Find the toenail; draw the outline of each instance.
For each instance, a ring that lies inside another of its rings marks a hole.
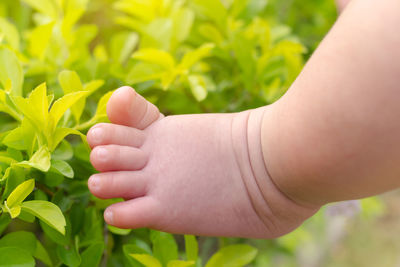
[[[102,128],[101,127],[97,127],[93,129],[90,132],[90,136],[92,140],[96,143],[101,143],[103,136],[103,132],[104,132]]]
[[[96,156],[100,159],[99,160],[103,161],[107,159],[108,157],[108,150],[105,148],[100,148],[102,147],[98,148],[97,148],[96,152]]]
[[[100,187],[100,179],[98,177],[94,176],[92,176],[91,178],[90,176],[89,183],[88,181],[90,189],[94,191],[98,191]]]
[[[104,215],[105,221],[109,224],[113,224],[113,220],[114,218],[113,213],[110,209],[106,209],[108,210],[105,210]]]

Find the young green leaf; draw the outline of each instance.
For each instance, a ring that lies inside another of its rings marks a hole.
[[[46,172],[50,169],[51,163],[51,155],[49,150],[46,146],[42,146],[38,151],[36,151],[29,161],[25,161],[13,164],[14,166],[18,166],[28,168],[32,167],[44,172]]]
[[[146,254],[130,254],[130,256],[134,258],[136,260],[142,264],[146,267],[162,267],[162,266],[159,260],[156,258],[150,255]]]
[[[108,230],[114,234],[119,235],[127,235],[133,230],[129,229],[123,229],[119,228],[109,225],[107,225]]]
[[[78,75],[75,71],[63,70],[65,71],[60,72],[58,76],[58,79],[61,86],[63,90],[64,94],[68,94],[80,91],[83,91],[83,86],[80,79]]]
[[[28,50],[29,54],[40,59],[43,59],[45,55],[46,50],[49,46],[51,39],[52,34],[55,24],[54,20],[50,22],[36,27],[29,33],[28,38]]]
[[[74,129],[68,128],[57,128],[54,133],[52,137],[50,148],[51,151],[54,151],[56,148],[65,137],[69,135],[76,135],[80,136],[85,145],[86,144],[87,144],[86,136],[79,131]]]
[[[4,88],[7,88],[10,81],[11,81],[11,94],[18,96],[22,95],[22,88],[24,77],[22,67],[17,57],[14,52],[4,46],[0,46],[0,81]]]
[[[168,261],[167,267],[190,267],[195,265],[195,262],[193,261],[184,261],[178,260],[174,260],[169,262]]]
[[[35,136],[35,130],[30,122],[27,118],[24,118],[20,126],[14,129],[8,133],[5,137],[2,142],[7,146],[18,150],[24,150],[28,151],[28,154],[31,155],[33,147]]]
[[[4,34],[4,38],[10,45],[14,50],[19,51],[20,47],[20,38],[19,33],[15,25],[9,22],[7,19],[0,17],[0,33],[2,33]]]
[[[33,191],[35,185],[35,181],[33,178],[22,183],[16,187],[8,197],[6,201],[7,201],[7,204],[10,209],[16,206],[21,204],[24,199]]]
[[[257,249],[248,245],[244,244],[238,244],[236,245],[231,245],[223,248],[213,255],[207,263],[205,267],[221,267],[225,266],[228,267],[241,267],[246,265],[252,262],[256,256],[257,252]]]
[[[150,238],[153,245],[153,250],[154,256],[158,259],[159,259],[162,264],[166,265],[169,261],[178,259],[178,248],[175,240],[172,234],[156,231],[152,230],[150,233]]]
[[[192,261],[196,262],[198,258],[198,244],[195,236],[191,235],[185,235],[184,238],[185,241],[186,257],[188,261]]]
[[[166,70],[170,70],[174,68],[175,66],[175,61],[172,55],[167,52],[161,50],[149,48],[145,48],[147,49],[142,49],[132,55],[133,58],[139,60],[149,63],[151,63],[162,67]]]
[[[62,234],[65,235],[65,230],[66,222],[64,217],[59,207],[54,204],[50,202],[37,200],[32,200],[34,201],[29,201],[23,202],[21,206],[23,210],[30,213],[34,215],[47,224],[55,229]]]
[[[58,12],[56,6],[55,1],[49,0],[23,0],[23,2],[24,2],[33,8],[37,10],[37,11],[54,19],[57,18]]]
[[[212,49],[216,46],[213,44],[207,43],[209,44],[205,44],[193,51],[191,51],[185,54],[181,62],[177,67],[183,71],[189,70],[192,66],[200,61],[204,58],[210,56]]]
[[[206,98],[208,93],[206,88],[206,84],[204,79],[203,76],[199,75],[189,75],[188,78],[189,84],[192,92],[197,101],[202,101]]]
[[[66,111],[70,108],[78,101],[83,98],[88,96],[91,93],[88,91],[79,91],[81,92],[76,92],[68,94],[59,99],[55,101],[50,111],[50,115],[54,120],[54,126],[56,126]]]

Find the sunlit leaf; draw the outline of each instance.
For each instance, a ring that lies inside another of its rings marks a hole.
[[[158,259],[150,255],[146,254],[130,254],[133,258],[142,264],[146,267],[162,267],[162,266]]]
[[[55,5],[55,1],[49,0],[21,0],[39,12],[52,18],[56,18],[57,16],[57,9]]]
[[[167,267],[188,267],[195,266],[195,262],[193,261],[184,261],[178,260],[174,260],[169,262],[168,261]]]
[[[49,22],[51,23],[44,24],[34,28],[29,34],[28,37],[28,47],[27,47],[30,54],[31,55],[40,58],[38,59],[43,59],[45,55],[46,50],[48,47],[51,40],[52,32],[55,25],[55,22]]]
[[[178,259],[178,248],[176,242],[172,234],[152,230],[150,233],[150,238],[153,245],[153,253],[156,258],[163,264],[166,265],[169,261]]]
[[[29,161],[22,161],[24,162],[15,163],[14,165],[27,168],[33,167],[44,172],[46,172],[50,169],[51,163],[50,164],[51,155],[49,150],[46,146],[42,146],[30,159]]]
[[[8,197],[7,200],[7,204],[9,208],[11,208],[18,205],[22,203],[23,200],[33,191],[35,184],[35,183],[34,179],[30,179],[17,186]]]
[[[215,46],[214,44],[205,44],[193,51],[186,53],[178,67],[179,68],[183,70],[187,70],[191,68],[193,65],[197,63],[204,58],[208,56],[209,56],[211,51]]]
[[[257,254],[257,249],[248,245],[244,244],[239,244],[235,245],[231,245],[223,248],[213,255],[207,263],[205,267],[222,267],[226,266],[227,267],[239,267],[247,265],[253,261]]]
[[[16,27],[10,22],[7,19],[0,17],[0,33],[3,33],[5,37],[5,40],[9,43],[12,48],[18,51],[19,51],[20,47],[20,38],[19,33]]]
[[[90,91],[79,91],[81,92],[76,92],[68,94],[59,99],[55,101],[50,111],[50,114],[54,120],[55,125],[58,125],[57,124],[67,110],[73,106],[76,102],[85,97],[89,95]]]
[[[173,57],[167,52],[161,50],[149,48],[145,48],[147,49],[142,49],[134,53],[132,57],[135,59],[154,64],[162,67],[167,70],[168,70],[172,69],[175,65],[175,61]]]
[[[187,260],[192,261],[197,261],[198,255],[198,244],[195,236],[191,235],[185,235],[184,237],[185,243],[185,247]]]
[[[6,88],[11,80],[11,94],[19,96],[22,95],[22,89],[23,81],[24,77],[22,67],[17,57],[14,52],[7,48],[0,46],[0,81],[4,88]]]
[[[46,201],[36,200],[31,201],[26,201],[22,203],[21,208],[26,211],[37,217],[44,222],[55,229],[59,232],[64,235],[65,231],[66,222],[64,217],[61,211],[58,206],[50,202]]]
[[[73,178],[74,176],[74,172],[71,166],[66,162],[62,160],[51,160],[51,166],[50,171],[55,171],[60,174],[68,178]]]

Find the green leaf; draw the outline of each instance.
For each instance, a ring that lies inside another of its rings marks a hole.
[[[136,48],[139,42],[139,37],[137,33],[129,32],[121,32],[123,33],[118,33],[111,38],[110,48],[111,52],[111,56],[116,62],[116,63],[120,65],[125,63],[129,58],[132,54],[133,52]]]
[[[35,136],[35,131],[32,125],[28,119],[24,118],[20,126],[16,128],[9,132],[3,140],[2,142],[7,146],[18,150],[24,150],[28,151],[28,154],[31,154],[32,152]]]
[[[119,228],[109,225],[107,225],[108,230],[114,234],[119,235],[127,235],[133,230],[129,229],[123,229]]]
[[[150,48],[146,48],[138,51],[131,56],[135,59],[154,64],[162,67],[166,70],[170,70],[174,68],[175,64],[175,61],[171,54],[167,52],[161,50]]]
[[[209,44],[209,43],[203,45],[197,49],[193,51],[191,51],[185,54],[181,62],[178,67],[180,69],[184,71],[188,70],[194,65],[200,61],[204,58],[210,56],[212,49],[216,46],[213,44]]]
[[[35,125],[38,130],[42,129],[46,130],[47,126],[48,114],[48,107],[47,88],[45,83],[42,83],[33,90],[28,99],[17,96],[12,98],[13,102],[22,113],[25,117],[29,118],[34,125]]]
[[[162,266],[159,260],[156,258],[150,255],[146,254],[130,254],[133,258],[142,264],[146,267],[162,267]]]
[[[54,131],[52,143],[50,147],[51,151],[55,151],[53,150],[59,145],[61,141],[63,141],[65,137],[72,134],[73,135],[77,135],[81,137],[82,141],[86,144],[87,144],[86,136],[84,135],[79,131],[74,129],[68,128],[58,128]]]
[[[22,67],[15,53],[8,49],[3,46],[0,46],[0,81],[4,88],[7,88],[7,86],[11,80],[11,94],[18,96],[22,95],[22,87],[24,78],[23,71]]]
[[[50,171],[53,171],[63,175],[68,178],[73,178],[74,176],[74,172],[72,168],[67,162],[60,160],[51,160],[51,166]]]
[[[225,25],[228,20],[227,19],[227,11],[223,4],[222,5],[222,1],[208,0],[192,0],[193,3],[196,11],[202,15],[214,21],[221,29],[225,28]]]
[[[76,267],[80,266],[81,262],[81,258],[77,250],[74,248],[67,249],[62,246],[57,246],[57,254],[61,261],[61,262],[70,267]]]
[[[52,18],[57,18],[58,13],[57,9],[55,5],[55,1],[49,0],[23,0],[23,1],[34,9],[35,9],[39,12]]]
[[[29,54],[40,59],[43,59],[45,55],[46,50],[49,46],[51,40],[53,29],[55,25],[55,22],[51,22],[46,24],[40,25],[36,27],[29,33],[28,38],[28,50]]]
[[[175,240],[172,234],[157,231],[151,230],[150,235],[150,239],[153,245],[153,252],[155,257],[160,260],[160,262],[164,265],[166,265],[169,261],[178,259],[178,248]]]
[[[86,91],[88,92],[86,96],[88,96],[95,91],[101,87],[104,83],[104,81],[100,80],[91,81],[83,86],[79,77],[77,73],[73,71],[69,71],[65,70],[60,73],[58,77],[59,81],[64,93],[68,94],[81,91]],[[84,109],[87,99],[83,98],[78,100],[75,104],[71,106],[71,110],[74,117],[77,123],[79,122]]]
[[[96,91],[104,85],[104,80],[93,80],[88,83],[84,84],[83,90],[86,91],[90,91],[88,92],[92,93]]]
[[[18,185],[22,184],[25,180],[25,172],[23,168],[19,168],[15,166],[14,166],[7,168],[5,176],[8,176],[4,179],[6,179],[6,184],[5,189],[1,197],[1,201],[7,200],[6,199]]]
[[[34,215],[55,229],[62,234],[65,235],[65,230],[66,222],[64,217],[59,207],[54,204],[50,202],[37,200],[27,201],[22,203],[22,209]]]
[[[72,147],[70,143],[64,140],[62,140],[52,154],[51,158],[57,160],[68,160],[72,158],[73,156],[73,151]]]
[[[34,234],[30,232],[22,231],[15,231],[17,232],[12,232],[6,235],[0,239],[0,248],[7,247],[17,247],[24,250],[28,253],[33,256],[34,255],[37,248],[37,240]]]
[[[0,260],[1,266],[8,267],[33,267],[35,266],[35,262],[32,256],[26,253],[26,251],[17,247],[2,247],[4,248],[0,248]]]
[[[0,33],[2,33],[4,34],[4,38],[10,45],[14,50],[19,51],[20,47],[20,38],[19,33],[17,29],[14,25],[15,24],[10,23],[7,19],[0,17]]]
[[[208,92],[206,88],[206,83],[202,75],[189,75],[188,78],[189,84],[192,92],[197,101],[203,101],[207,96]]]
[[[68,227],[66,230],[66,235],[63,235],[59,232],[47,224],[42,221],[39,221],[41,228],[46,236],[47,237],[52,241],[57,244],[64,246],[66,246],[69,244]]]
[[[177,42],[181,42],[185,41],[188,37],[192,28],[193,23],[195,18],[195,14],[194,13],[191,9],[187,8],[180,8],[173,16],[173,22],[174,20],[173,29],[173,36],[176,40]]]
[[[9,208],[13,208],[15,206],[20,205],[25,198],[33,191],[35,185],[35,181],[33,178],[22,183],[15,188],[12,192],[7,199],[7,204]]]
[[[11,216],[0,216],[0,235],[6,230],[12,220],[10,217]]]
[[[198,258],[198,243],[195,236],[191,235],[185,235],[184,237],[185,243],[186,257],[188,261],[192,261],[196,262]]]
[[[8,212],[10,215],[12,219],[13,219],[19,216],[21,212],[21,206],[18,205],[11,208],[8,207],[6,202],[5,204],[4,202],[4,208],[5,208],[4,212]]]
[[[48,253],[41,243],[38,241],[37,240],[36,246],[36,250],[33,255],[33,256],[38,259],[44,263],[49,266],[53,266],[52,262]]]
[[[71,0],[67,1],[64,7],[64,11],[63,30],[64,36],[68,35],[70,33],[71,29],[73,26],[79,19],[84,13],[86,11],[89,0]]]
[[[196,265],[194,261],[184,261],[178,260],[175,260],[168,262],[167,267],[188,267]]]
[[[213,255],[208,262],[205,267],[240,267],[249,264],[253,261],[257,254],[257,249],[248,245],[244,244],[239,244],[237,245],[231,245],[223,248]]]
[[[21,211],[19,215],[18,214],[18,219],[22,220],[29,223],[33,223],[35,220],[35,216],[32,215],[22,210]]]
[[[104,248],[104,243],[96,243],[91,245],[85,250],[83,252],[81,255],[81,259],[82,259],[80,266],[85,267],[92,267],[99,266],[103,254]]]
[[[88,96],[91,93],[87,91],[79,91],[81,92],[77,92],[71,93],[66,95],[54,102],[54,103],[50,111],[50,115],[53,117],[54,121],[54,126],[56,126],[66,111],[70,108],[78,101],[83,98]]]
[[[18,166],[22,167],[31,168],[29,167],[35,168],[41,171],[46,172],[50,169],[51,163],[51,155],[47,147],[46,146],[42,146],[31,158],[29,161],[25,161],[13,164],[15,165],[13,166]]]
[[[68,94],[80,91],[83,91],[83,86],[80,79],[78,75],[75,71],[71,71],[65,70],[61,72],[60,72],[58,76],[58,79],[61,86],[63,90],[64,94]]]

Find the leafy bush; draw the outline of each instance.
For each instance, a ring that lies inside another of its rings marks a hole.
[[[147,229],[125,230],[105,225],[101,215],[106,206],[121,200],[100,200],[91,195],[87,188],[87,179],[95,171],[89,163],[89,149],[84,135],[88,128],[99,122],[107,122],[105,109],[107,101],[115,88],[128,83],[153,102],[166,114],[202,112],[232,112],[272,103],[284,93],[301,70],[306,49],[288,27],[279,23],[280,17],[271,14],[271,10],[279,8],[278,4],[266,5],[267,1],[251,0],[177,0],[173,1],[105,0],[2,0],[0,7],[0,196],[0,265],[34,266],[36,261],[49,266],[97,266],[101,264],[111,266],[243,266],[255,260],[257,266],[264,266],[271,254],[259,255],[254,247],[268,247],[271,253],[295,246],[293,242],[257,241],[233,239],[219,239],[221,249],[210,258],[215,250],[216,240],[211,238],[181,237]]]

